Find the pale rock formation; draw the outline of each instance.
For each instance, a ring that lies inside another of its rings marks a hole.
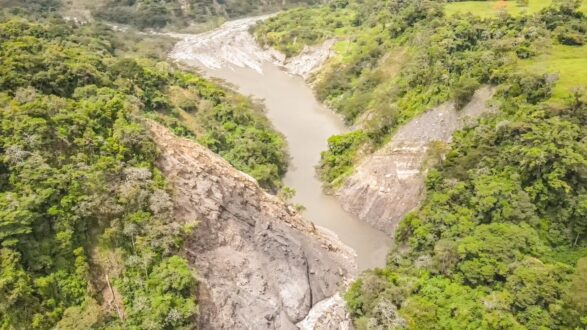
[[[336,41],[335,39],[330,39],[319,45],[308,47],[310,46],[305,46],[301,53],[294,57],[286,59],[283,57],[272,56],[277,64],[283,66],[287,71],[288,73],[300,76],[306,80],[308,79],[323,66],[323,65],[333,54],[332,47]]]
[[[266,15],[235,20],[226,22],[220,27],[211,31],[198,34],[164,33],[170,37],[180,39],[169,55],[172,60],[210,69],[218,69],[228,67],[249,68],[263,74],[263,62],[271,62],[285,69],[288,73],[301,76],[306,80],[319,69],[332,54],[331,47],[335,44],[335,39],[327,40],[323,44],[311,47],[305,47],[300,55],[292,58],[287,58],[282,54],[272,48],[264,49],[259,46],[249,31],[253,25],[272,16]]]
[[[460,110],[456,110],[452,102],[445,103],[423,114],[400,128],[388,144],[363,161],[337,192],[338,197],[344,209],[356,215],[376,228],[392,235],[400,220],[409,212],[417,207],[423,198],[426,170],[424,166],[430,143],[434,141],[449,143],[454,132],[464,127],[470,122],[493,109],[486,103],[494,95],[494,89],[490,87],[481,87],[474,95],[470,103]]]
[[[172,186],[177,221],[199,220],[198,227],[185,245],[186,253],[190,262],[198,272],[199,282],[198,302],[200,310],[198,324],[201,329],[296,329],[296,323],[304,320],[316,304],[335,295],[339,290],[343,290],[356,273],[354,253],[334,237],[303,219],[301,215],[276,197],[268,194],[259,187],[254,179],[230,166],[225,160],[194,142],[174,136],[165,128],[149,121],[147,125],[160,152],[157,164]],[[344,305],[337,297],[338,313],[345,316]]]
[[[297,324],[300,329],[307,330],[315,329],[318,330],[349,330],[354,329],[353,323],[345,303],[339,293],[322,301],[315,305],[305,319]]]

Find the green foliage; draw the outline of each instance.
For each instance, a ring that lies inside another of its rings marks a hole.
[[[346,175],[350,174],[354,160],[361,144],[365,139],[365,134],[360,131],[356,131],[348,134],[333,136],[328,139],[328,150],[322,153],[322,161],[320,165],[319,172],[322,179],[329,184],[330,187],[335,187],[337,184],[337,179],[343,178]]]
[[[452,99],[454,100],[456,108],[460,109],[469,103],[475,92],[479,86],[479,82],[475,79],[467,77],[461,77],[456,83],[453,89],[452,94]]]
[[[356,19],[356,13],[344,4],[337,4],[333,1],[330,6],[325,6],[307,9],[297,9],[288,11],[286,15],[282,15],[271,18],[261,23],[256,27],[254,32],[257,39],[261,44],[274,47],[289,57],[297,55],[300,53],[305,45],[315,45],[342,32],[343,28],[351,25]]]
[[[34,23],[18,18],[0,20],[0,248],[2,267],[0,271],[0,328],[48,329],[57,326],[65,329],[83,325],[89,328],[173,329],[189,327],[198,309],[194,297],[196,281],[184,258],[177,256],[185,236],[193,229],[194,223],[178,224],[173,217],[173,205],[163,178],[154,165],[157,153],[142,124],[144,115],[169,125],[179,134],[197,139],[240,169],[249,173],[268,189],[278,189],[287,164],[283,138],[272,130],[258,105],[194,74],[179,71],[164,62],[116,56],[118,39],[102,26],[86,26],[75,31],[73,26],[57,20],[50,23]]]
[[[141,107],[163,123],[171,123],[175,131],[186,136],[197,136],[199,141],[224,157],[237,168],[252,175],[266,188],[276,190],[280,185],[280,179],[287,167],[287,157],[283,138],[274,132],[262,113],[262,108],[249,100],[191,74],[176,71],[167,64],[129,58],[118,58],[101,55],[111,51],[112,46],[109,40],[100,40],[92,36],[76,35],[67,40],[71,31],[62,24],[45,29],[39,25],[31,25],[15,19],[5,24],[2,37],[4,57],[0,59],[0,88],[13,91],[20,87],[31,86],[40,91],[64,97],[71,97],[78,86],[85,85],[107,86],[136,96]],[[186,127],[178,123],[186,120],[197,122],[198,128]],[[95,93],[93,87],[77,93]],[[183,118],[177,114],[182,110],[188,113]],[[92,47],[85,47],[77,42],[90,43]],[[20,30],[25,30],[28,35],[22,34]]]
[[[574,46],[556,45],[542,54],[539,54],[534,58],[522,61],[521,66],[524,71],[536,73],[550,73],[549,76],[557,78],[556,82],[552,91],[552,96],[551,103],[562,104],[569,98],[573,96],[574,90],[580,89],[587,84],[587,58],[583,55],[587,50],[587,44],[580,47]],[[548,78],[552,81],[554,78]]]
[[[97,301],[89,297],[81,306],[70,307],[64,311],[63,316],[56,326],[55,328],[67,330],[86,329],[99,328],[102,315],[102,311],[100,306]]]
[[[534,103],[543,98],[557,80],[553,74],[534,77],[525,73],[517,75],[519,59],[533,59],[546,49],[545,45],[559,42],[562,35],[576,35],[573,40],[581,40],[585,37],[587,20],[571,0],[538,11],[532,17],[500,15],[488,20],[469,14],[443,16],[443,5],[437,2],[420,0],[406,1],[388,0],[384,1],[347,1],[342,8],[322,7],[289,11],[260,24],[256,29],[255,36],[262,43],[276,48],[290,55],[297,54],[304,46],[318,43],[328,38],[339,38],[334,48],[336,54],[313,79],[317,97],[343,115],[348,123],[361,122],[368,138],[363,141],[368,149],[379,146],[394,132],[395,128],[425,111],[446,101],[453,100],[458,108],[467,104],[479,84],[500,84],[507,80],[518,93],[520,88],[535,90],[527,96]],[[564,75],[564,94],[557,90],[557,95],[569,96],[570,89],[584,85],[582,71],[584,55],[572,66],[552,68]],[[339,171],[328,175],[327,184],[343,179],[335,177],[347,171]],[[326,152],[323,157],[332,157]]]
[[[174,0],[170,1],[154,0],[105,0],[99,2],[94,13],[98,17],[116,23],[133,25],[141,29],[150,28],[162,28],[168,25],[185,26],[191,23],[202,23],[217,19],[232,19],[249,15],[256,15],[298,5],[309,5],[319,3],[319,0],[280,0],[260,1],[242,0],[220,1],[215,2],[200,0],[190,0],[184,1]]]
[[[220,155],[238,169],[250,174],[258,181],[260,185],[276,192],[281,185],[281,177],[285,174],[288,159],[284,151],[285,145],[283,138],[270,129],[270,124],[261,113],[262,109],[251,103],[248,99],[234,95],[230,95],[221,103],[207,110],[202,110],[197,116],[206,132],[198,141]]]
[[[62,4],[61,0],[28,0],[24,1],[20,0],[0,0],[0,18],[2,14],[17,15],[25,15],[29,17],[45,18],[55,16],[57,15],[58,10],[62,9]]]
[[[454,135],[449,153],[428,174],[426,200],[420,208],[407,216],[399,225],[395,243],[385,268],[369,271],[352,285],[345,298],[358,327],[368,329],[572,329],[585,327],[582,282],[587,240],[585,206],[587,157],[585,96],[579,89],[586,86],[581,64],[584,58],[581,45],[585,41],[587,19],[574,1],[562,1],[546,8],[531,1],[528,6],[532,15],[510,16],[504,13],[487,18],[466,14],[443,15],[442,5],[424,0],[390,1],[348,1],[340,11],[327,6],[281,14],[256,28],[257,39],[290,55],[297,54],[303,47],[299,42],[311,45],[333,37],[340,38],[334,49],[336,54],[313,79],[318,97],[343,115],[350,124],[361,120],[362,130],[329,140],[329,150],[322,154],[321,174],[328,186],[339,183],[351,170],[361,151],[384,142],[396,127],[433,106],[452,100],[458,108],[464,107],[480,84],[500,85],[497,101],[500,112]],[[535,74],[519,70],[520,65],[554,63],[573,54],[573,64],[557,70],[540,70]],[[556,72],[563,75],[564,84],[558,85]]]
[[[585,315],[587,315],[587,258],[585,257],[577,261],[577,266],[576,271],[572,278],[569,291],[573,293],[567,297],[568,301],[574,308],[580,317],[582,314],[582,320],[583,324],[586,324]]]
[[[125,324],[126,327],[141,329],[179,329],[189,327],[192,322],[191,318],[196,310],[195,302],[192,296],[195,281],[185,259],[175,256],[163,260],[154,268],[144,283],[131,283],[124,281],[120,284],[125,300],[126,314],[128,318]]]
[[[236,168],[253,176],[261,186],[275,192],[281,187],[281,178],[286,172],[288,161],[283,137],[273,130],[270,123],[264,116],[262,107],[246,98],[192,74],[171,71],[166,65],[161,64],[164,71],[152,67],[150,74],[163,75],[163,80],[153,87],[160,105],[157,111],[148,114],[153,118],[172,128],[179,135],[196,138],[199,142],[224,158]],[[130,64],[121,62],[120,67],[129,70]],[[144,81],[145,77],[139,75],[135,78]],[[161,94],[160,89],[167,93]]]
[[[543,102],[532,106],[534,90],[530,89],[517,93],[507,85],[500,94],[501,113],[455,135],[455,140],[443,166],[432,171],[428,180],[427,197],[422,207],[405,218],[400,224],[396,237],[396,245],[384,270],[368,273],[352,286],[346,297],[352,312],[364,322],[386,326],[416,328],[537,329],[575,329],[584,323],[583,292],[579,287],[584,279],[583,269],[587,240],[583,205],[587,183],[587,158],[585,108],[580,95],[563,110],[547,108]],[[402,295],[390,294],[404,288],[397,278],[407,278],[420,284],[408,288]],[[385,305],[386,314],[381,312],[383,299],[394,303]],[[548,99],[548,93],[543,93],[543,101]]]
[[[166,229],[173,220],[168,206],[166,211],[155,207],[162,201],[169,198],[161,186],[151,179],[155,170],[152,164],[155,158],[154,148],[141,126],[133,122],[133,107],[131,97],[108,88],[97,89],[93,86],[77,88],[73,97],[60,97],[32,89],[15,89],[13,98],[4,93],[0,111],[3,177],[0,198],[4,203],[2,227],[3,262],[11,262],[3,269],[2,282],[7,281],[2,291],[3,310],[2,325],[10,327],[50,328],[65,315],[76,313],[75,308],[90,298],[96,284],[90,281],[89,254],[93,235],[98,227],[110,235],[116,234],[109,244],[114,248],[122,248],[126,257],[131,259],[134,254],[127,246],[128,239],[122,227],[133,221],[133,214],[143,213],[143,220],[137,227],[138,235],[155,239],[149,246],[166,245],[165,240],[177,241],[181,236],[179,232]],[[147,270],[152,276],[157,273],[159,260],[155,259],[148,264]],[[177,249],[176,242],[172,250],[162,247],[154,251],[156,257]],[[130,270],[122,276],[128,282],[139,281]],[[185,299],[192,299],[189,291],[174,294]],[[188,319],[196,310],[187,305],[191,312],[183,318]],[[92,87],[94,94],[87,92]]]
[[[535,13],[551,5],[555,1],[549,0],[521,0],[511,1],[489,0],[485,0],[483,1],[449,1],[445,7],[445,12],[447,16],[469,13],[484,18],[492,18],[506,13],[513,16],[517,16],[531,14]]]
[[[0,205],[0,238],[2,267],[0,273],[0,323],[2,328],[51,328],[59,322],[59,328],[74,328],[82,323],[89,326],[124,327],[135,324],[139,327],[176,328],[189,322],[197,310],[193,296],[195,281],[184,259],[171,256],[178,251],[187,228],[174,222],[171,202],[160,175],[153,164],[156,157],[155,148],[138,119],[139,111],[169,111],[171,106],[166,93],[167,86],[180,82],[181,75],[160,66],[112,57],[109,41],[73,33],[69,26],[61,24],[37,24],[19,20],[0,22],[0,70],[2,74],[0,81]],[[103,276],[113,279],[116,292],[129,299],[125,302],[126,320],[122,321],[106,313],[95,303],[104,299],[99,293],[104,289]],[[95,252],[97,246],[106,251],[119,251],[121,272],[92,269],[89,264],[101,263]],[[205,89],[205,82],[193,76],[205,97],[214,98],[222,90],[210,84],[212,91]],[[170,272],[175,280],[162,284],[162,278],[171,278]]]

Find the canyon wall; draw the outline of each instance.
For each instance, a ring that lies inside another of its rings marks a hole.
[[[354,253],[335,238],[303,219],[301,215],[276,197],[268,194],[259,187],[254,179],[230,166],[226,161],[194,142],[174,136],[166,128],[151,122],[147,122],[150,132],[160,151],[159,167],[173,187],[176,216],[178,221],[196,219],[200,224],[185,245],[186,255],[198,273],[199,328],[207,329],[297,329],[296,323],[305,328],[310,324],[332,324],[332,317],[338,322],[348,317],[343,304],[319,304],[317,311],[311,312],[312,307],[323,301],[327,302],[354,277],[356,270]],[[334,316],[323,315],[323,310]]]
[[[417,207],[424,197],[426,169],[424,165],[432,142],[438,141],[444,143],[449,143],[454,132],[462,128],[483,114],[493,110],[487,103],[494,94],[494,89],[490,87],[481,87],[474,95],[471,101],[462,110],[457,110],[452,102],[448,102],[428,111],[399,128],[387,145],[365,159],[337,192],[338,197],[344,209],[354,214],[374,227],[387,233],[392,234],[400,220],[409,212]]]

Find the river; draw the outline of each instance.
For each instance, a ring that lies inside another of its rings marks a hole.
[[[285,136],[291,158],[289,168],[283,182],[297,192],[292,202],[301,204],[305,207],[304,216],[319,226],[336,234],[341,241],[355,250],[359,270],[383,266],[391,240],[383,233],[374,229],[354,216],[344,211],[334,197],[323,193],[321,183],[317,177],[315,168],[320,159],[320,153],[327,148],[327,139],[331,136],[345,132],[346,128],[341,119],[317,101],[311,89],[301,77],[289,74],[272,62],[269,54],[258,47],[248,31],[250,26],[261,18],[250,18],[229,22],[215,30],[197,35],[173,35],[182,39],[175,47],[170,55],[172,59],[197,68],[207,76],[224,80],[232,85],[241,93],[264,101],[267,111],[267,116],[275,128]]]

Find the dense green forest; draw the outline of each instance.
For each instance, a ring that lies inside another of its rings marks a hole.
[[[34,13],[40,16],[55,14],[65,16],[82,21],[104,21],[116,24],[134,27],[140,29],[158,29],[169,27],[174,29],[185,28],[193,25],[195,30],[208,29],[229,19],[266,14],[291,7],[315,5],[326,2],[324,0],[187,0],[39,0],[0,0],[0,8],[12,8],[26,12],[27,14]]]
[[[352,172],[353,166],[361,156],[386,142],[397,126],[430,108],[451,99],[459,105],[464,104],[480,84],[500,84],[514,74],[526,75],[522,68],[536,64],[531,70],[540,73],[551,73],[549,79],[558,79],[561,87],[555,86],[557,99],[567,98],[571,88],[586,84],[585,53],[585,17],[573,9],[575,5],[571,0],[559,13],[554,9],[547,9],[533,16],[511,16],[504,12],[497,12],[492,20],[469,14],[445,16],[443,2],[427,1],[333,1],[328,6],[306,9],[296,9],[263,22],[255,29],[255,35],[261,44],[272,46],[290,56],[298,54],[305,45],[314,45],[332,37],[338,40],[334,47],[335,55],[312,80],[318,98],[343,115],[348,123],[361,123],[363,129],[344,136],[332,137],[330,150],[323,155],[321,174],[328,187],[336,187]],[[553,72],[541,72],[551,63],[544,63],[538,55],[549,52],[554,59],[572,57],[578,60]]]
[[[462,107],[480,85],[495,85],[498,91],[492,101],[500,111],[455,134],[447,156],[428,171],[425,202],[401,222],[385,267],[365,272],[344,295],[358,329],[581,329],[587,327],[587,21],[585,1],[514,1],[332,0],[321,6],[289,10],[257,26],[254,33],[261,44],[277,48],[288,56],[299,54],[304,48],[335,37],[334,57],[311,79],[319,98],[361,129],[329,139],[329,150],[322,155],[320,173],[327,187],[335,188],[349,175],[360,158],[388,142],[397,127],[434,106],[450,100]],[[145,120],[157,120],[181,136],[197,140],[274,192],[282,187],[281,178],[287,168],[285,143],[264,118],[262,106],[204,79],[159,60],[161,41],[146,44],[142,36],[116,32],[98,22],[82,25],[63,21],[58,14],[63,8],[84,2],[97,18],[151,29],[255,14],[295,4],[317,4],[323,1],[213,1],[170,1],[0,0],[0,45],[0,329],[189,329],[197,312],[195,272],[181,253],[182,242],[198,223],[177,223],[173,217],[172,191],[154,164],[158,154],[144,127]]]
[[[493,101],[499,112],[456,134],[446,159],[428,171],[426,201],[401,222],[386,267],[366,272],[344,296],[358,327],[365,329],[578,329],[587,327],[587,76],[587,18],[579,1],[535,1],[507,2],[508,7],[472,14],[467,9],[490,5],[468,2],[445,3],[425,0],[353,1],[340,0],[316,8],[292,10],[260,24],[254,32],[258,40],[291,56],[298,54],[304,47],[336,37],[335,55],[313,79],[317,96],[343,115],[349,123],[362,123],[362,129],[329,139],[329,151],[323,154],[321,173],[327,186],[336,188],[352,170],[359,158],[387,141],[396,127],[433,106],[452,99],[458,107],[465,105],[480,84],[498,85],[498,92]]]
[[[352,312],[362,327],[372,328],[392,326],[419,329],[451,329],[460,328],[493,329],[577,329],[587,325],[586,279],[587,249],[586,171],[587,167],[587,105],[578,93],[567,105],[557,110],[546,108],[539,102],[548,98],[549,87],[539,78],[529,79],[526,84],[511,84],[499,92],[498,101],[501,113],[457,134],[446,160],[441,166],[430,171],[427,181],[427,197],[421,208],[406,217],[401,223],[396,235],[395,248],[391,250],[386,268],[369,272],[353,285],[346,297]],[[543,85],[541,95],[536,96],[535,85]]]
[[[171,193],[163,177],[154,165],[157,152],[142,124],[147,120],[158,120],[180,135],[195,139],[221,155],[236,167],[250,174],[269,190],[279,189],[287,164],[283,138],[271,129],[260,106],[196,75],[178,70],[166,62],[115,55],[127,53],[125,38],[98,24],[76,26],[46,12],[45,1],[32,1],[28,9],[39,10],[28,12],[12,8],[0,16],[0,329],[79,329],[83,328],[178,329],[192,324],[197,307],[194,295],[196,286],[195,272],[181,255],[182,240],[192,231],[196,223],[177,223],[173,217]]]
[[[213,20],[222,20],[262,14],[298,5],[307,5],[318,4],[322,0],[276,0],[262,1],[240,0],[207,1],[203,0],[188,0],[184,1],[176,0],[171,1],[149,0],[105,0],[94,6],[94,14],[99,18],[122,24],[130,24],[140,28],[162,28],[168,25],[180,26],[197,23],[203,23]]]

